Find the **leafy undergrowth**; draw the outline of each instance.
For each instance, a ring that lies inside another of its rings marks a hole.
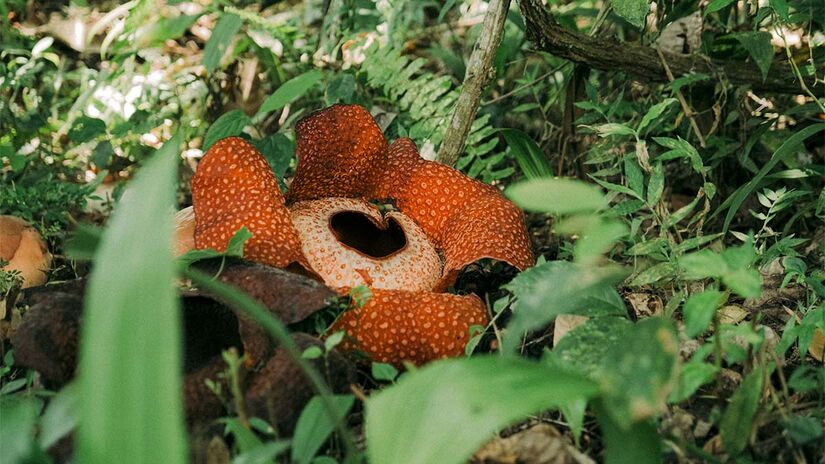
[[[731,83],[727,76],[687,72],[663,84],[639,82],[620,70],[600,71],[537,51],[517,5],[513,5],[459,170],[498,187],[524,211],[538,264],[523,272],[485,260],[465,268],[453,291],[481,295],[492,316],[489,326],[474,329],[464,357],[401,372],[385,363],[361,367],[348,393],[319,395],[304,407],[293,434],[283,434],[262,418],[245,416],[237,390],[214,392],[224,399],[226,417],[199,430],[187,430],[181,410],[178,303],[171,291],[175,276],[213,290],[259,324],[300,359],[305,370],[333,355],[340,336],[300,353],[282,325],[242,293],[218,285],[171,259],[168,243],[173,208],[191,204],[189,182],[199,157],[217,140],[234,134],[250,140],[263,154],[284,188],[295,169],[294,124],[298,119],[333,103],[356,103],[369,108],[390,139],[409,135],[429,159],[438,151],[488,2],[479,1],[417,2],[159,2],[47,2],[35,9],[20,1],[0,1],[0,213],[27,219],[42,234],[55,258],[48,276],[52,283],[88,277],[79,378],[61,390],[16,363],[9,339],[29,309],[16,301],[19,276],[0,270],[0,462],[61,462],[74,453],[78,462],[181,462],[187,459],[220,462],[581,462],[820,462],[825,454],[825,282],[825,103],[822,99],[822,2],[773,0],[763,5],[713,0],[701,10],[693,3],[579,0],[547,7],[558,22],[574,31],[755,66],[761,74],[788,70],[817,82],[790,95]],[[233,387],[244,358],[230,349],[221,376]],[[300,326],[301,330],[322,333],[337,313],[333,307]],[[370,298],[358,288],[345,300]],[[242,254],[242,236],[228,254]]]

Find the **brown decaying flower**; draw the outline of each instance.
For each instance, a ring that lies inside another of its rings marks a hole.
[[[356,105],[334,105],[297,123],[297,169],[287,196],[283,196],[265,159],[251,144],[235,136],[218,141],[205,154],[192,181],[194,218],[186,211],[180,216],[178,241],[183,252],[194,221],[194,247],[224,250],[230,238],[244,225],[253,234],[245,246],[245,258],[280,268],[296,263],[315,274],[329,286],[343,293],[354,286],[367,285],[374,295],[363,307],[346,311],[330,330],[345,330],[348,336],[342,348],[364,352],[374,360],[400,365],[404,360],[419,364],[429,360],[461,354],[469,336],[469,326],[487,324],[487,311],[479,298],[441,293],[453,284],[462,268],[485,257],[502,261],[522,270],[534,264],[522,212],[495,188],[472,179],[447,166],[422,159],[411,139],[402,138],[389,145],[368,110]],[[369,200],[394,203],[395,210],[384,214]]]
[[[51,267],[51,256],[40,234],[29,223],[15,216],[4,215],[0,217],[0,258],[9,263],[0,269],[4,271],[19,271],[23,280],[21,288],[26,288],[41,285],[46,282],[46,271]]]

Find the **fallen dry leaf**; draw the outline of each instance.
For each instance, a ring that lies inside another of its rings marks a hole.
[[[636,315],[639,319],[661,314],[663,307],[662,300],[658,296],[642,292],[637,293],[635,292],[626,295],[625,297]]]
[[[742,321],[749,315],[748,311],[738,306],[734,305],[728,305],[719,309],[718,313],[719,322],[723,324],[735,324]]]
[[[809,354],[818,361],[823,362],[823,356],[825,353],[825,333],[818,329],[815,330],[813,337],[808,349]]]
[[[558,315],[555,320],[553,342],[554,346],[558,344],[561,339],[569,332],[575,328],[585,323],[589,318],[586,316],[566,314]]]
[[[570,442],[568,438],[564,436],[553,426],[544,423],[540,423],[505,438],[496,438],[490,441],[475,453],[471,462],[478,463],[489,463],[512,464],[520,463],[543,464],[593,464],[595,461],[577,450]]]

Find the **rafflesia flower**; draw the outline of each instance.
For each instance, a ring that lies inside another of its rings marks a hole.
[[[486,307],[476,295],[462,296],[442,293],[453,284],[462,268],[483,258],[493,258],[522,270],[534,264],[522,212],[495,188],[472,179],[447,166],[422,159],[411,139],[401,138],[389,145],[368,110],[356,105],[334,105],[297,123],[297,170],[285,198],[265,159],[250,143],[232,136],[216,143],[205,154],[192,181],[193,214],[185,209],[179,217],[179,246],[224,250],[232,236],[244,225],[253,234],[244,247],[246,259],[282,268],[299,265],[341,293],[363,284],[371,289],[372,296],[363,306],[344,311],[329,331],[345,330],[346,334],[342,349],[362,352],[377,361],[398,365],[407,360],[417,364],[462,353],[472,325],[486,325],[488,318]]]

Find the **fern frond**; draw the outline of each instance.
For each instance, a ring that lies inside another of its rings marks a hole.
[[[387,98],[394,107],[403,112],[409,121],[408,134],[420,147],[429,142],[437,149],[443,140],[461,87],[453,87],[450,76],[438,76],[423,69],[426,63],[424,58],[410,59],[391,47],[374,44],[364,50],[366,57],[359,70],[365,75],[367,84]],[[488,183],[512,175],[512,168],[499,169],[498,165],[504,161],[504,153],[493,154],[498,144],[498,138],[490,124],[490,115],[476,116],[465,144],[465,153],[456,163],[457,168]]]

